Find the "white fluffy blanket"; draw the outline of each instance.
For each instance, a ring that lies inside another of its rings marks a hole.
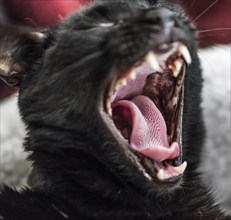
[[[218,45],[216,47],[199,51],[202,64],[204,77],[203,100],[202,106],[204,111],[204,118],[207,131],[206,147],[203,153],[201,168],[203,171],[203,179],[211,188],[218,201],[222,203],[226,210],[231,211],[231,112],[231,45],[226,46]]]

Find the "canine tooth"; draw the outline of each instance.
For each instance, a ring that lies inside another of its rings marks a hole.
[[[190,54],[187,47],[183,44],[180,44],[179,48],[178,49],[178,50],[182,55],[187,63],[188,64],[190,64],[192,62]]]
[[[164,180],[165,179],[164,170],[162,169],[160,169],[157,174],[157,178],[160,180]]]
[[[179,174],[183,174],[187,166],[187,162],[185,160],[180,166],[176,167],[174,167],[174,170]]]
[[[173,75],[176,79],[177,78],[180,72],[181,68],[183,64],[183,63],[177,60],[174,62],[174,65],[172,69],[173,73]]]
[[[158,61],[155,55],[151,50],[145,57],[144,59],[153,69],[157,71],[161,71],[161,69],[159,65]]]

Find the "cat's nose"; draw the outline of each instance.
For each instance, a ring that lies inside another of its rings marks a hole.
[[[175,25],[175,20],[173,12],[165,8],[160,8],[156,9],[153,9],[145,11],[142,17],[142,21],[143,23],[151,25],[153,28],[159,31],[160,30],[166,32],[170,31]]]

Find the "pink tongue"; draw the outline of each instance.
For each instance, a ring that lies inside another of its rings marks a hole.
[[[122,100],[117,102],[113,104],[113,113],[115,112],[117,118],[124,119],[130,124],[131,130],[130,140],[130,144],[133,149],[146,156],[153,159],[157,162],[161,162],[167,159],[173,159],[179,155],[179,143],[174,142],[169,146],[167,139],[166,125],[161,113],[152,101],[148,97],[140,95],[136,97],[129,101],[127,100]]]

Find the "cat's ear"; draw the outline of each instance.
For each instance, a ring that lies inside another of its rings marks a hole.
[[[46,37],[44,33],[26,29],[20,29],[15,27],[3,26],[0,25],[0,77],[9,84],[14,86],[18,86],[23,78],[29,71],[33,63],[37,61],[42,55],[45,49],[44,44]]]

